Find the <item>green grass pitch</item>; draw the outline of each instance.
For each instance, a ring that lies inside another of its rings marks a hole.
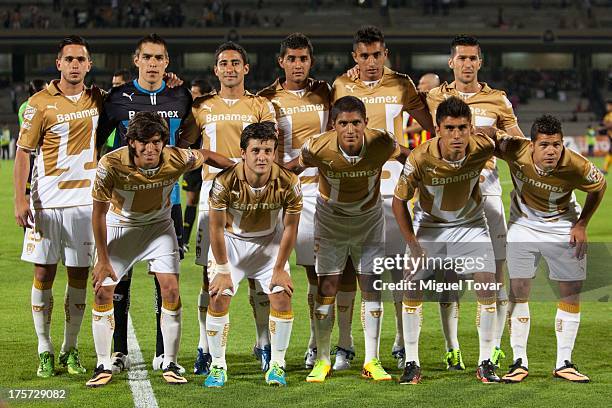
[[[301,406],[305,407],[372,406],[495,406],[591,406],[608,406],[612,393],[612,373],[605,349],[610,345],[612,304],[604,301],[590,301],[583,304],[581,325],[574,352],[574,361],[593,379],[591,384],[572,384],[553,379],[551,373],[555,362],[556,346],[554,327],[555,302],[551,301],[531,302],[532,325],[529,343],[530,376],[522,385],[483,385],[475,379],[475,369],[478,350],[474,303],[462,303],[459,334],[467,370],[463,372],[447,372],[442,360],[444,346],[436,304],[426,304],[420,346],[423,381],[419,386],[400,386],[395,382],[376,384],[361,378],[360,371],[363,354],[363,336],[357,311],[354,320],[354,332],[357,355],[351,370],[335,374],[324,384],[309,384],[304,381],[307,373],[303,366],[303,354],[308,340],[308,321],[305,291],[307,282],[303,270],[292,263],[292,274],[296,288],[294,299],[295,323],[287,357],[289,386],[281,389],[267,387],[251,351],[254,341],[254,325],[247,297],[246,285],[242,285],[230,309],[231,326],[228,347],[229,381],[224,389],[210,390],[202,387],[203,378],[187,374],[189,384],[172,388],[164,383],[158,372],[149,371],[149,376],[159,407],[205,405],[210,407],[239,406]],[[31,318],[30,299],[32,266],[19,260],[22,244],[22,231],[16,226],[13,215],[12,162],[2,161],[0,169],[0,301],[0,389],[5,398],[9,389],[66,389],[66,398],[59,402],[31,401],[6,401],[12,406],[126,407],[134,405],[126,374],[117,375],[109,386],[92,390],[85,387],[96,360],[91,331],[91,311],[87,310],[79,342],[82,359],[89,373],[78,376],[68,376],[64,370],[52,379],[37,379],[36,339]],[[182,263],[181,288],[183,303],[183,328],[179,362],[191,372],[198,340],[197,301],[202,271],[194,264],[192,251]],[[134,275],[131,311],[137,335],[146,364],[150,367],[155,345],[155,328],[153,308],[153,283],[141,263]],[[590,241],[612,242],[612,192],[608,193],[589,227]],[[384,366],[396,377],[400,374],[390,353],[395,330],[393,307],[387,302],[380,351]],[[59,268],[55,284],[55,308],[53,313],[52,336],[57,351],[60,347],[63,327],[63,296],[66,280],[65,269]],[[510,187],[506,164],[500,163],[506,209]],[[507,331],[502,342],[508,357],[502,363],[504,368],[512,361]],[[603,295],[612,293],[612,286],[601,289]],[[585,195],[578,193],[581,203]]]

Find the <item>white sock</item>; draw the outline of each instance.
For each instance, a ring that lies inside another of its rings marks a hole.
[[[496,300],[497,311],[495,342],[494,346],[501,347],[501,342],[504,331],[508,310],[508,297],[505,288],[502,286],[497,293],[497,302]]]
[[[522,359],[522,365],[528,368],[527,345],[530,329],[530,314],[528,302],[522,302],[520,303],[510,303],[510,315],[508,324],[509,326],[510,341],[513,352],[513,360],[515,361],[520,358]]]
[[[555,320],[556,322],[555,327],[557,342],[557,355],[556,368],[559,368],[565,365],[565,360],[572,362],[572,353],[580,322],[580,318],[579,305],[573,305],[564,303],[560,303],[558,307]]]
[[[315,301],[314,317],[315,315],[315,332],[317,348],[317,355],[319,359],[331,365],[330,353],[331,343],[331,335],[334,323],[335,297],[322,297],[318,294]]]
[[[338,331],[339,335],[338,342],[338,346],[345,349],[354,349],[354,343],[352,333],[352,325],[354,305],[356,293],[355,291],[348,292],[338,291],[336,297],[337,318],[338,324]]]
[[[459,349],[458,332],[459,310],[459,303],[455,301],[451,302],[440,302],[439,304],[440,316],[442,328],[445,339],[447,351],[453,349]]]
[[[94,305],[92,312],[92,329],[97,359],[96,367],[100,365],[104,365],[104,369],[111,370],[112,366],[111,355],[111,346],[113,338],[114,328],[114,312],[113,303],[106,305]]]
[[[422,302],[404,301],[402,313],[405,354],[405,362],[415,361],[418,366],[420,366],[419,353],[419,340],[422,323]]]
[[[256,333],[256,346],[261,349],[270,344],[269,330],[268,325],[270,310],[270,303],[268,295],[261,291],[257,291],[257,289],[251,286],[253,282],[249,281],[249,301],[251,305],[255,319]]]
[[[198,317],[200,334],[199,337],[198,348],[202,349],[204,353],[208,353],[209,350],[206,332],[206,319],[210,298],[210,296],[208,292],[208,288],[202,287],[198,299],[198,308],[199,312]]]
[[[179,301],[175,306],[168,309],[164,306],[171,306],[164,301],[161,309],[160,324],[163,338],[164,350],[164,357],[162,365],[162,369],[167,367],[172,362],[176,363],[179,349],[181,334],[182,309]]]
[[[479,337],[479,357],[478,364],[485,360],[490,360],[494,346],[494,342],[497,314],[497,309],[495,299],[493,299],[490,304],[488,300],[486,303],[477,302],[477,314],[476,321]]]
[[[32,315],[35,329],[38,339],[38,354],[48,351],[52,354],[55,354],[50,336],[50,327],[53,305],[52,286],[53,282],[42,282],[34,279],[31,294]]]
[[[384,313],[382,300],[371,300],[363,299],[361,305],[362,311],[361,315],[362,319],[362,324],[364,332],[365,350],[364,362],[367,363],[373,359],[379,357],[379,347],[382,323]]]
[[[77,348],[78,336],[82,322],[86,305],[86,288],[87,280],[77,280],[69,277],[67,286],[66,287],[64,309],[65,307],[65,318],[64,341],[61,350],[66,352],[73,348]]]
[[[269,323],[271,343],[271,362],[275,362],[282,367],[285,368],[285,356],[290,340],[293,322],[293,314],[291,311],[287,312],[279,312],[271,310],[269,318]]]
[[[209,308],[207,319],[206,317],[206,332],[208,340],[209,350],[212,357],[212,361],[211,366],[227,369],[225,354],[230,323],[229,322],[229,312],[222,315],[212,314]]]
[[[394,341],[393,348],[402,348],[404,344],[403,327],[403,317],[402,313],[403,305],[401,301],[394,301],[395,316],[396,326],[396,332]]]
[[[312,349],[316,348],[316,340],[315,331],[314,324],[315,326],[314,308],[315,300],[317,293],[318,289],[317,285],[308,284],[307,295],[307,300],[309,308],[310,335],[308,343],[308,348]]]

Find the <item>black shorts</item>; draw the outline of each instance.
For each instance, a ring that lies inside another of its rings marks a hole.
[[[191,192],[200,192],[202,185],[202,168],[200,167],[184,174],[183,177],[182,186],[183,190]]]

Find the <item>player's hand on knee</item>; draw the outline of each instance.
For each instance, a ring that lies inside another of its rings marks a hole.
[[[213,279],[209,286],[209,292],[210,296],[223,295],[224,291],[229,289],[232,293],[234,289],[233,284],[231,279],[231,275],[227,274],[217,273]]]
[[[92,272],[92,283],[94,288],[94,292],[97,293],[102,286],[103,283],[106,278],[109,277],[116,282],[118,281],[117,277],[110,263],[104,263],[98,262],[95,266]]]
[[[15,209],[14,213],[17,224],[22,227],[32,228],[33,219],[33,215],[30,208],[29,203],[25,200],[20,200],[15,203]]]
[[[583,225],[576,224],[571,228],[570,233],[570,247],[575,247],[575,255],[577,259],[581,259],[585,256],[587,249],[587,236],[586,229]]]
[[[274,270],[270,285],[269,286],[270,291],[272,291],[274,287],[282,287],[289,296],[292,296],[294,290],[292,282],[291,277],[287,271],[283,269]]]

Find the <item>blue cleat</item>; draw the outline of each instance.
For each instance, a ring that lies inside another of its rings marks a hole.
[[[224,386],[227,379],[227,370],[219,367],[213,366],[203,385],[209,388],[220,388]]]
[[[278,363],[274,362],[266,373],[265,376],[266,384],[274,386],[287,386],[285,371]]]
[[[194,365],[194,375],[208,375],[210,372],[210,367],[212,360],[212,356],[208,353],[204,353],[202,349],[198,347],[197,352],[197,356]]]
[[[253,351],[253,355],[261,362],[261,366],[262,372],[266,373],[270,369],[271,351],[271,345],[265,345],[264,348],[259,348],[256,346],[254,346]]]

